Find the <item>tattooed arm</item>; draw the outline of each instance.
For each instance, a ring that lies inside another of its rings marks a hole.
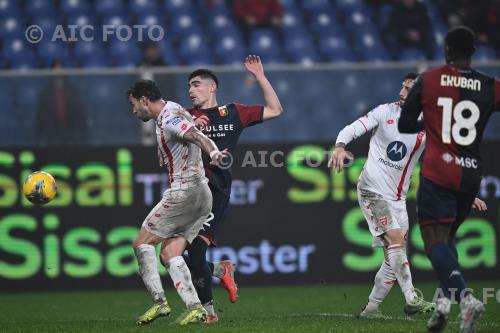
[[[184,140],[197,145],[212,158],[210,164],[215,165],[219,165],[222,161],[222,160],[228,156],[227,149],[220,151],[214,142],[200,131],[196,127],[192,126],[184,133],[183,138]]]

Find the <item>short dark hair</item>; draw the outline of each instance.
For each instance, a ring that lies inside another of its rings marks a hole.
[[[150,80],[140,80],[135,82],[133,86],[127,90],[127,98],[131,96],[136,99],[139,99],[144,96],[148,98],[151,101],[157,101],[162,98],[161,92],[154,82]]]
[[[413,80],[417,79],[418,75],[418,74],[414,72],[410,72],[408,73],[404,76],[403,81],[409,80]]]
[[[207,69],[198,69],[194,71],[189,75],[188,80],[189,81],[193,78],[199,76],[204,79],[209,78],[213,80],[218,88],[219,86],[219,82],[217,76],[211,70]]]
[[[469,28],[464,26],[459,26],[450,30],[447,34],[445,38],[445,46],[448,47],[448,52],[451,57],[455,59],[457,58],[464,59],[470,59],[475,50],[475,35],[473,31]]]

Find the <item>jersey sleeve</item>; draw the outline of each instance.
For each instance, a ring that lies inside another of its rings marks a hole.
[[[377,127],[380,121],[383,110],[383,106],[382,105],[369,112],[364,116],[358,119],[345,127],[339,133],[337,137],[336,144],[341,143],[347,144],[366,133]]]
[[[495,79],[495,85],[494,89],[495,95],[495,111],[499,111],[500,113],[500,79],[496,78]]]
[[[402,108],[400,117],[398,123],[398,129],[400,133],[417,133],[423,129],[423,123],[419,124],[418,119],[420,115],[422,110],[422,106],[421,99],[423,88],[423,79],[421,74],[416,81],[414,85],[410,91]]]
[[[235,106],[242,124],[245,127],[252,126],[257,124],[263,122],[263,117],[264,105],[247,105],[236,103],[235,102]]]
[[[167,137],[177,137],[182,139],[184,135],[190,128],[194,126],[194,125],[185,119],[184,119],[179,116],[175,116],[167,119],[165,121],[163,125],[163,129],[165,132]]]

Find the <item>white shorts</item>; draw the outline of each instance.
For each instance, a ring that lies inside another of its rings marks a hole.
[[[389,230],[400,229],[403,236],[406,240],[408,233],[409,223],[405,200],[398,201],[386,200],[380,195],[373,192],[358,188],[358,201],[369,227],[370,232],[373,236],[372,246],[377,247],[387,245],[385,241],[381,236]]]
[[[143,222],[142,227],[149,232],[165,239],[177,237],[184,237],[188,243],[191,243],[198,234],[211,212],[212,206],[212,195],[206,180],[194,186],[184,189],[169,189],[165,191],[161,200],[151,211]]]

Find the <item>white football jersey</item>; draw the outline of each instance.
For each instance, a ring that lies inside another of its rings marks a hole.
[[[191,117],[179,104],[169,101],[168,100],[157,119],[156,135],[159,147],[164,163],[168,167],[170,188],[187,188],[193,182],[204,178],[205,174],[201,154],[201,150],[197,145],[182,140],[184,135],[193,125]]]
[[[416,134],[401,134],[398,130],[398,121],[401,111],[399,102],[380,105],[342,130],[336,142],[347,143],[373,129],[370,141],[368,157],[359,180],[359,188],[378,193],[388,200],[404,200],[410,184],[413,171],[424,149],[425,143],[425,132],[420,132]]]

